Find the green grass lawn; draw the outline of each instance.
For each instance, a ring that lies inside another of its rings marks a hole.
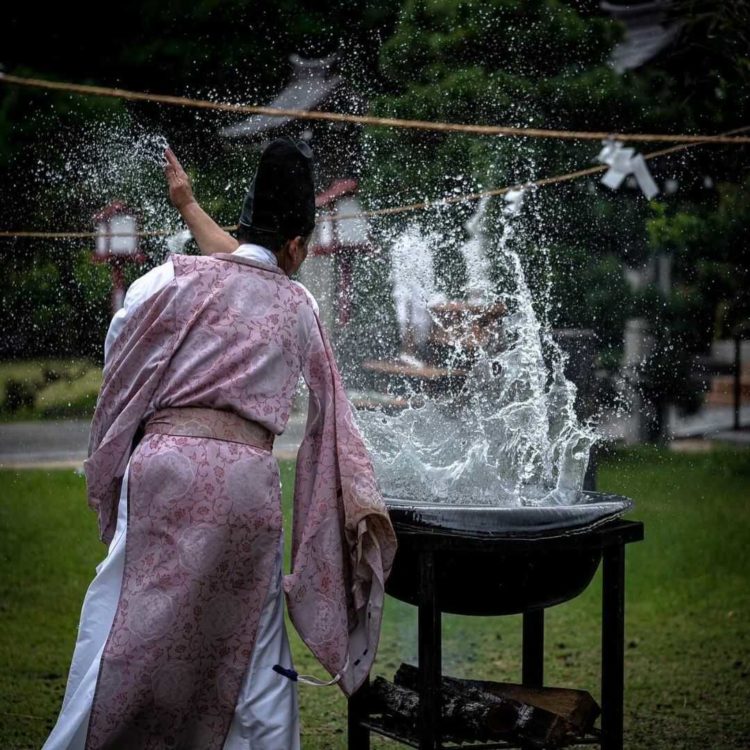
[[[646,523],[646,541],[627,549],[626,745],[631,749],[699,748],[709,750],[750,747],[750,452],[723,451],[698,455],[679,455],[657,450],[619,452],[605,461],[600,471],[600,488],[632,496],[638,505],[632,515]],[[83,479],[72,471],[0,471],[0,749],[39,748],[54,721],[62,698],[82,597],[104,549],[96,539],[95,517],[86,509]],[[598,698],[600,598],[599,578],[576,600],[547,610],[546,683],[588,689]],[[520,618],[444,617],[444,672],[454,675],[503,680],[520,680]],[[337,688],[304,688],[300,688],[304,750],[345,749],[345,702]],[[375,672],[390,677],[400,662],[416,658],[416,621],[414,608],[389,599]],[[292,638],[297,669],[324,676],[297,637]],[[293,468],[288,462],[282,466],[285,505],[288,514]],[[374,748],[396,748],[396,744],[375,739]]]
[[[73,418],[87,418],[92,415],[101,384],[102,373],[99,365],[85,359],[50,359],[0,362],[0,422],[42,419]]]

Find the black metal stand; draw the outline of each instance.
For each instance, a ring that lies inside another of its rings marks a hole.
[[[581,744],[599,744],[602,750],[623,750],[625,545],[644,539],[643,523],[617,520],[585,533],[545,539],[472,539],[444,534],[402,532],[398,536],[418,551],[420,578],[418,609],[418,655],[421,678],[419,724],[413,736],[407,736],[371,721],[367,709],[367,684],[349,699],[349,750],[370,750],[370,730],[422,750],[441,750],[444,746],[440,737],[441,621],[436,572],[439,551],[448,550],[474,549],[480,543],[484,549],[496,545],[505,554],[517,552],[521,555],[545,555],[565,549],[600,551],[603,560],[602,651],[601,690],[602,711],[600,736],[587,737]],[[525,686],[543,687],[544,639],[544,607],[523,611],[522,681]],[[517,747],[509,743],[464,745],[472,750]]]
[[[544,622],[544,609],[535,609],[523,613],[522,628],[522,682],[525,687],[543,687]]]

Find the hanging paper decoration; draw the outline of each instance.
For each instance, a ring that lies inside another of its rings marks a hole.
[[[646,162],[642,155],[636,153],[634,148],[625,148],[621,142],[608,139],[603,142],[603,147],[596,160],[610,167],[600,181],[612,190],[618,189],[627,176],[632,174],[644,195],[649,199],[653,198],[660,192],[648,169]]]
[[[508,216],[513,216],[519,213],[521,209],[525,193],[525,189],[521,188],[515,188],[508,191],[504,196],[505,202],[503,213]]]

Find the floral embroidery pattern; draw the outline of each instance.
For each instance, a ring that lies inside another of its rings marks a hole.
[[[118,611],[105,649],[89,726],[87,748],[220,748],[227,732],[242,679],[249,662],[281,528],[278,469],[271,454],[243,444],[206,438],[151,434],[138,442],[143,424],[156,412],[167,408],[200,407],[232,412],[279,434],[284,430],[301,373],[311,390],[307,433],[298,455],[294,505],[293,570],[284,583],[291,618],[306,643],[347,694],[366,678],[374,659],[382,615],[383,587],[395,553],[395,537],[326,337],[305,291],[277,270],[241,258],[174,256],[175,281],[145,303],[127,324],[113,345],[92,427],[89,457],[85,465],[90,506],[98,512],[102,540],[109,541],[114,533],[120,484],[131,455],[126,563]]]
[[[220,748],[226,735],[255,639],[260,614],[268,589],[282,526],[276,462],[268,452],[236,443],[200,438],[152,435],[140,442],[131,459],[126,560],[118,611],[104,653],[90,722],[87,748],[134,747],[127,738],[137,732],[145,747]],[[195,721],[211,729],[211,742],[195,745]],[[226,482],[226,477],[241,471],[244,483]],[[186,460],[193,470],[185,482]]]

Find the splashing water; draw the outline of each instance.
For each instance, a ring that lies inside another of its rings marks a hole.
[[[461,392],[438,398],[415,397],[402,413],[362,412],[359,417],[383,490],[389,496],[413,500],[505,506],[568,502],[571,492],[581,488],[591,446],[597,439],[592,427],[578,423],[574,409],[576,389],[563,375],[565,356],[553,340],[549,328],[537,317],[520,259],[511,246],[524,193],[518,190],[508,194],[497,238],[493,240],[486,200],[466,225],[470,238],[459,248],[466,270],[466,298],[479,307],[503,302],[509,313],[501,320],[501,332],[473,351],[456,350],[451,365],[458,370],[472,363]],[[150,253],[180,252],[189,239],[166,195],[162,170],[167,142],[162,135],[126,125],[104,125],[93,131],[80,152],[73,154],[58,173],[41,164],[39,180],[68,185],[74,168],[78,179],[75,194],[85,209],[120,198],[138,208],[142,229],[174,229],[174,234],[150,248]],[[403,362],[417,366],[423,363],[417,357],[433,329],[444,324],[433,310],[448,300],[439,287],[437,249],[445,246],[446,238],[411,224],[394,239],[391,249],[393,295],[402,339],[413,338],[400,354]],[[493,264],[506,270],[501,288],[491,280],[489,256]]]
[[[490,197],[484,196],[480,201],[476,213],[464,224],[471,237],[461,246],[461,253],[465,261],[467,274],[467,294],[469,302],[485,302],[492,297],[491,288],[490,270],[485,248],[487,229],[487,209]]]
[[[400,354],[400,359],[417,365],[416,351],[426,343],[432,324],[429,307],[442,299],[435,290],[435,272],[432,248],[440,241],[436,234],[423,235],[415,224],[410,224],[403,233],[396,238],[391,247],[391,280],[398,324],[404,348]]]
[[[165,185],[163,168],[166,164],[165,151],[170,145],[164,136],[124,119],[88,124],[85,137],[68,151],[65,160],[56,167],[41,160],[35,177],[39,183],[67,187],[71,207],[77,207],[82,215],[88,218],[94,210],[114,201],[122,201],[137,213],[140,229],[148,231],[173,227],[177,234],[181,228],[179,216],[170,203]],[[160,242],[157,238],[151,241],[149,252],[157,261],[162,260],[169,252],[180,251],[189,237],[178,234]],[[71,177],[74,173],[76,179],[71,191]]]
[[[150,162],[160,167],[164,167],[168,164],[165,153],[169,146],[167,139],[160,134],[144,133],[135,141],[134,148],[137,157],[141,158],[143,161]]]
[[[507,271],[503,289],[494,294],[488,278],[486,218],[486,202],[467,225],[473,235],[462,251],[468,263],[469,293],[489,304],[502,301],[508,312],[501,322],[499,335],[491,336],[471,355],[473,361],[459,394],[412,399],[410,407],[397,414],[366,412],[359,417],[385,495],[415,501],[481,505],[513,506],[569,503],[582,487],[591,447],[598,439],[592,426],[580,423],[575,412],[576,387],[563,376],[566,356],[553,339],[550,327],[537,316],[521,260],[511,246],[522,195],[516,193],[507,200],[493,257]],[[427,236],[416,237],[413,226],[408,235],[419,246],[435,240]],[[478,268],[486,275],[480,279]]]

